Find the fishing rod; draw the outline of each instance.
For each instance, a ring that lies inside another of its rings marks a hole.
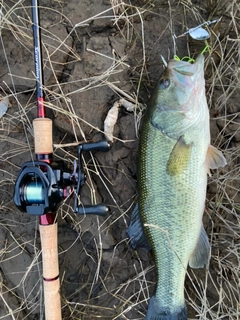
[[[45,316],[46,320],[62,320],[61,311],[60,284],[58,258],[57,224],[56,215],[57,210],[62,200],[68,197],[74,197],[73,212],[80,214],[93,214],[103,216],[107,214],[109,208],[104,204],[91,205],[85,206],[79,202],[80,191],[86,180],[86,176],[83,169],[82,158],[82,152],[100,151],[105,152],[109,150],[110,146],[106,140],[88,143],[82,143],[78,145],[78,166],[71,172],[65,168],[64,163],[60,161],[53,161],[52,124],[52,120],[46,117],[44,90],[41,36],[41,30],[39,20],[39,11],[38,0],[32,0],[32,21],[34,45],[34,53],[36,84],[37,108],[37,118],[33,120],[34,138],[34,142],[36,161],[30,161],[23,164],[21,168],[14,187],[14,201],[16,206],[20,210],[39,217],[39,227],[42,251],[43,279],[44,294]]]
[[[36,77],[37,105],[37,118],[45,118],[46,116],[46,109],[44,105],[44,92],[43,87],[44,83],[43,76],[42,55],[41,36],[41,32],[39,20],[39,13],[38,0],[32,0],[32,21],[33,35],[34,49],[35,71]]]

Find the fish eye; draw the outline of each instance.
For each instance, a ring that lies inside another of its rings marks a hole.
[[[169,87],[170,83],[170,80],[166,78],[165,78],[161,80],[159,84],[159,85],[161,89],[165,89]]]

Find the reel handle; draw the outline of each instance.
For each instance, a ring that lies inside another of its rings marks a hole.
[[[109,210],[107,206],[103,204],[93,205],[86,205],[78,204],[78,197],[80,194],[81,187],[83,186],[85,182],[86,176],[83,169],[82,158],[82,151],[88,151],[86,152],[96,151],[105,152],[109,151],[110,147],[109,141],[105,140],[101,140],[97,142],[85,143],[83,143],[78,146],[78,181],[76,191],[76,195],[74,201],[74,212],[77,213],[81,215],[88,214],[92,214],[102,216],[106,215]]]

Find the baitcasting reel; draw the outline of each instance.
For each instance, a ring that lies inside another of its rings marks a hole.
[[[74,193],[75,194],[74,205],[74,212],[80,214],[88,214],[105,215],[109,209],[103,204],[85,206],[79,203],[78,195],[80,195],[80,191],[86,180],[86,176],[83,170],[82,159],[82,151],[100,151],[107,152],[110,148],[109,144],[106,140],[102,140],[94,143],[83,143],[78,146],[78,167],[74,169],[74,173],[68,172],[64,172],[64,168],[62,162],[52,162],[51,164],[41,161],[34,161],[27,162],[22,166],[15,184],[14,195],[14,201],[16,206],[22,211],[35,215],[43,215],[47,213],[55,213],[61,201]]]

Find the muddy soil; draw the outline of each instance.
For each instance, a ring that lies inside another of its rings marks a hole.
[[[58,223],[59,257],[63,319],[144,319],[149,298],[154,292],[156,278],[153,257],[142,249],[134,250],[130,248],[126,232],[132,211],[137,199],[137,174],[138,128],[136,124],[141,108],[145,106],[155,84],[163,69],[161,55],[167,60],[173,57],[174,49],[179,57],[188,56],[194,57],[204,49],[206,42],[193,40],[188,35],[174,40],[173,33],[180,35],[205,21],[222,18],[221,24],[211,35],[209,42],[215,49],[210,54],[206,53],[206,88],[211,117],[212,142],[224,151],[230,166],[213,174],[209,179],[209,183],[204,223],[212,245],[212,257],[209,275],[204,270],[194,271],[190,270],[186,280],[186,295],[189,319],[235,319],[238,298],[235,269],[239,268],[239,251],[236,246],[239,235],[239,221],[236,211],[239,207],[239,181],[234,180],[239,171],[238,144],[240,139],[239,126],[239,107],[236,103],[240,98],[237,66],[239,54],[236,39],[238,26],[232,23],[233,13],[239,12],[236,6],[220,1],[189,3],[158,1],[132,1],[124,4],[117,1],[81,1],[77,0],[61,1],[41,0],[40,7],[42,34],[44,75],[47,114],[53,121],[54,158],[65,162],[68,169],[73,170],[73,163],[77,158],[77,147],[71,143],[103,139],[103,126],[107,113],[116,101],[122,97],[136,103],[136,113],[120,108],[114,131],[114,139],[110,151],[84,154],[84,167],[87,174],[87,182],[81,190],[81,200],[83,204],[99,203],[104,202],[111,209],[106,216],[77,216],[73,211],[73,199],[64,200],[58,211]],[[1,195],[0,218],[0,270],[1,274],[0,309],[0,319],[44,319],[44,308],[41,272],[41,247],[38,226],[38,218],[17,210],[13,202],[14,184],[22,163],[34,159],[32,120],[36,117],[36,101],[30,1],[12,1],[6,0],[3,6],[0,53],[0,88],[2,96],[9,96],[10,104],[8,111],[1,119],[0,170]],[[214,77],[217,69],[222,71],[222,77]],[[230,169],[232,174],[226,181],[225,177]],[[231,262],[223,260],[228,255]]]

